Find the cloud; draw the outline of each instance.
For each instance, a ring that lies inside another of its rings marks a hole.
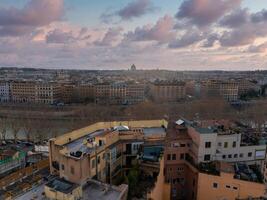
[[[248,52],[255,53],[265,53],[267,50],[267,42],[264,43],[259,45],[252,45],[248,48]]]
[[[129,41],[156,41],[160,43],[166,43],[174,39],[175,39],[176,34],[173,30],[174,23],[174,19],[170,16],[169,15],[165,15],[165,16],[159,19],[155,25],[146,25],[142,27],[138,27],[133,31],[128,32],[125,36],[125,39]]]
[[[94,44],[101,46],[111,46],[116,42],[117,42],[118,39],[121,34],[121,33],[123,30],[123,28],[119,27],[115,28],[109,28],[109,29],[106,33],[104,37],[99,41],[96,41]]]
[[[117,12],[118,16],[119,16],[124,20],[129,20],[135,17],[139,17],[144,15],[145,14],[149,12],[151,12],[155,10],[155,8],[150,0],[136,0],[130,3],[125,7],[118,11]]]
[[[64,4],[63,0],[30,0],[24,7],[20,9],[11,7],[12,8],[0,8],[0,36],[17,36],[25,34],[30,32],[37,27],[44,26],[61,19],[64,13]]]
[[[203,38],[202,32],[201,34],[200,32],[195,30],[195,31],[190,30],[186,32],[180,37],[174,41],[170,42],[168,46],[170,47],[168,48],[181,48],[189,46],[193,44],[202,40]]]
[[[126,5],[126,6],[119,10],[113,11],[111,9],[107,9],[105,13],[103,13],[100,17],[101,21],[105,23],[109,23],[113,21],[113,17],[120,17],[120,19],[125,20],[130,20],[134,18],[140,17],[148,13],[153,12],[158,9],[153,4],[151,0],[134,0]]]
[[[219,39],[219,34],[217,33],[213,33],[209,35],[208,35],[202,46],[203,47],[207,48],[212,47],[213,47],[215,42]]]
[[[235,28],[239,27],[244,24],[248,22],[250,17],[249,14],[248,9],[236,9],[235,11],[231,12],[232,13],[226,15],[219,21],[219,25],[222,26],[224,26],[230,28]]]
[[[82,28],[77,32],[79,33],[73,33],[75,32],[71,30],[69,31],[65,31],[61,29],[57,28],[56,29],[49,31],[46,36],[46,41],[47,43],[62,44],[71,43],[76,42],[82,40],[86,40],[90,38],[90,36],[88,33],[88,32],[87,28]]]
[[[267,21],[267,10],[263,9],[262,11],[252,14],[251,17],[252,22],[256,23],[265,22]]]
[[[234,9],[235,8],[240,6],[242,0],[185,0],[181,5],[178,12],[177,11],[176,17],[179,19],[183,19],[194,25],[196,25],[200,27],[209,25],[216,22],[223,16],[228,12]]]
[[[267,27],[267,22],[262,24],[255,24],[250,22],[229,31],[225,31],[221,36],[219,39],[221,45],[225,47],[229,47],[240,46],[248,45],[254,43],[255,40],[260,37],[264,37],[267,36],[267,32],[266,25]]]

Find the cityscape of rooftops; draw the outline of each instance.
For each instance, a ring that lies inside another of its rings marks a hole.
[[[71,0],[0,0],[0,200],[208,200],[267,200],[267,12],[267,0],[133,0],[101,1]]]

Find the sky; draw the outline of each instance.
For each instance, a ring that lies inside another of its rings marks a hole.
[[[200,70],[267,70],[267,0],[111,0],[0,0],[0,67],[25,67],[59,69],[127,69],[134,63],[138,69]]]

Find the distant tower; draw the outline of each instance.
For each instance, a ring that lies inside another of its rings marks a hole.
[[[136,71],[136,66],[133,64],[131,67],[131,71]]]

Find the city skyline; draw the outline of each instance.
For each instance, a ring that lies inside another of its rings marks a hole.
[[[19,67],[79,69],[127,69],[133,62],[140,69],[199,70],[248,70],[267,69],[266,55],[267,51],[267,3],[261,0],[220,0],[216,1],[208,0],[171,0],[167,2],[147,0],[132,0],[111,2],[102,0],[91,2],[83,0],[75,1],[65,0],[2,0],[0,4],[0,67]]]

